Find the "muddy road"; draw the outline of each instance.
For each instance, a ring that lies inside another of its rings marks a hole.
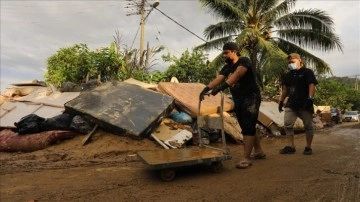
[[[189,201],[338,201],[360,201],[360,123],[344,123],[332,127],[316,131],[313,146],[313,155],[309,156],[302,155],[302,151],[305,145],[305,134],[296,134],[297,153],[290,155],[279,155],[278,150],[287,144],[285,137],[267,138],[262,138],[262,145],[267,155],[267,159],[253,161],[253,165],[248,169],[237,170],[234,165],[242,158],[242,145],[228,143],[233,159],[224,162],[224,170],[219,173],[212,173],[208,166],[196,166],[188,167],[178,170],[176,180],[169,182],[164,182],[160,180],[154,171],[150,169],[135,156],[137,150],[162,149],[156,143],[147,139],[140,141],[118,136],[101,131],[96,134],[94,141],[85,146],[81,146],[81,142],[84,136],[80,136],[49,148],[31,153],[0,153],[1,166],[0,171],[0,201],[5,202],[36,200],[40,202],[45,201]]]

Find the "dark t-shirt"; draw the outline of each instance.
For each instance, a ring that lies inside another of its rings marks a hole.
[[[282,83],[283,86],[284,84],[287,88],[287,92],[288,92],[287,96],[289,97],[287,104],[287,106],[293,109],[302,109],[304,104],[304,103],[309,96],[309,84],[318,84],[318,82],[312,70],[307,68],[301,68],[298,70],[294,70],[290,71],[286,74]]]
[[[244,76],[237,81],[238,82],[231,87],[230,86],[230,91],[232,95],[234,100],[238,99],[242,99],[246,97],[251,94],[260,94],[260,91],[258,86],[254,75],[253,68],[249,59],[250,58],[244,57],[240,57],[238,61],[234,64],[227,64],[220,70],[219,74],[228,77],[240,66],[247,68],[247,70]]]

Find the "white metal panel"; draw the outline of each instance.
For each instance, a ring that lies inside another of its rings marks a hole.
[[[23,117],[30,114],[35,114],[41,117],[46,118],[51,118],[55,116],[63,113],[64,109],[64,107],[61,108],[42,105],[26,104],[27,103],[17,102],[7,102],[2,105],[1,104],[0,113],[0,127],[10,128],[14,128],[15,127],[14,122],[17,122]]]
[[[64,104],[69,101],[79,96],[80,92],[61,92],[57,91],[53,92],[52,91],[47,89],[48,88],[43,88],[37,90],[26,96],[18,98],[15,99],[18,101],[27,101],[32,102],[38,104],[42,104],[50,106],[60,107],[64,107]]]

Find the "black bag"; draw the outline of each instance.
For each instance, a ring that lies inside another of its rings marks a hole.
[[[72,121],[69,126],[71,130],[78,133],[85,134],[89,133],[93,128],[92,124],[84,120],[80,115],[77,115],[73,117]]]
[[[58,115],[51,118],[46,119],[45,121],[41,123],[41,129],[42,131],[59,130],[70,130],[69,126],[73,117],[72,116],[72,115],[65,113]]]
[[[16,129],[14,131],[22,135],[23,134],[36,133],[41,132],[41,126],[40,128],[41,123],[45,121],[45,118],[43,118],[35,114],[29,114],[29,115],[22,117],[19,122],[15,122],[14,124],[16,127]]]

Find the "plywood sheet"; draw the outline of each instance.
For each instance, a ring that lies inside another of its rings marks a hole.
[[[260,110],[258,120],[264,125],[268,127],[274,122],[278,127],[283,128],[284,126],[284,116],[285,112],[283,111],[281,114],[278,110],[278,103],[274,102],[268,102],[262,101],[260,107],[259,112]],[[295,123],[294,126],[295,129],[303,129],[304,127],[303,122],[298,118]]]
[[[199,96],[200,92],[204,89],[205,85],[200,83],[180,83],[164,82],[160,82],[158,85],[159,90],[173,97],[174,97],[176,103],[179,108],[183,111],[191,115],[191,117],[195,118],[197,117],[199,101]],[[219,112],[220,103],[221,99],[221,95],[219,94],[215,96],[205,96],[205,100],[201,102],[201,110],[200,115],[206,115],[215,113]],[[228,111],[234,109],[234,104],[232,100],[226,97],[225,96],[224,105],[224,111]]]
[[[128,79],[123,81],[130,84],[134,84],[148,89],[155,89],[157,88],[157,84],[151,84],[147,83],[131,78]]]
[[[143,88],[133,84],[129,84],[125,82],[109,82],[90,91],[84,92],[81,95],[65,104],[65,108],[67,112],[85,115],[98,123],[103,129],[120,134],[127,134],[135,138],[143,138],[149,136],[153,130],[155,128],[160,124],[161,120],[169,114],[173,110],[174,104],[174,99],[167,95]]]

